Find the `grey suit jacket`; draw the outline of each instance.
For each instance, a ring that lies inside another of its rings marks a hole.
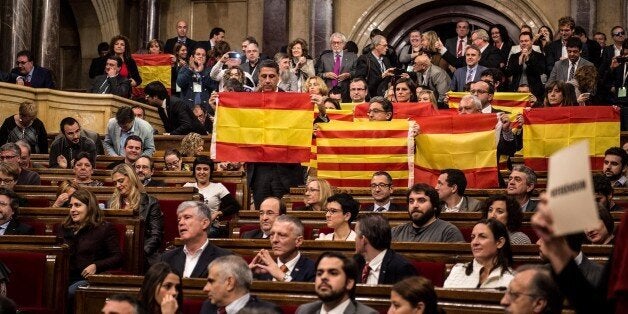
[[[565,59],[557,61],[556,62],[547,81],[546,86],[550,83],[554,81],[560,81],[567,82],[568,74],[570,63],[569,59]],[[591,62],[581,57],[577,65],[576,70],[584,66],[595,66]]]
[[[422,84],[427,86],[436,93],[437,102],[442,103],[445,93],[449,91],[451,79],[447,73],[440,67],[435,65],[432,65],[428,68],[426,78],[428,82],[422,82]],[[419,72],[417,75],[421,75]]]
[[[453,77],[449,86],[451,91],[463,91],[464,87],[466,83],[467,70],[467,66],[459,68],[454,72]],[[473,82],[481,79],[481,74],[486,68],[478,64],[474,74]]]
[[[482,205],[484,204],[480,201],[474,198],[466,196],[463,196],[462,204],[461,205],[459,209],[459,212],[478,212],[482,210]],[[441,206],[442,211],[446,210],[445,209],[445,203],[443,202]]]
[[[597,263],[589,260],[584,254],[582,260],[578,267],[582,273],[591,284],[596,288],[600,282],[602,275],[603,270],[603,266]]]
[[[327,72],[333,72],[333,69],[335,61],[335,56],[333,52],[329,52],[321,55],[320,60],[318,64],[318,68],[316,70],[316,75],[321,77],[326,83],[331,88],[331,79],[324,78],[323,74]],[[351,73],[357,59],[357,54],[350,52],[343,52],[341,63],[340,73]],[[345,80],[345,82],[350,82],[350,80]]]
[[[137,135],[142,139],[143,149],[142,156],[152,156],[155,151],[153,132],[152,126],[144,120],[140,118],[135,118],[133,127],[134,131],[133,135]],[[103,144],[106,155],[118,156],[122,156],[123,152],[120,149],[120,141],[121,129],[117,122],[116,118],[112,118],[108,121],[107,132]]]
[[[350,302],[343,313],[346,314],[376,314],[380,312],[359,302],[355,301]],[[296,314],[319,314],[323,303],[322,301],[316,301],[309,303],[303,304],[296,309]]]

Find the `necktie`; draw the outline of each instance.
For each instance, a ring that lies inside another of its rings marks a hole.
[[[376,210],[376,212],[381,212],[385,211],[385,208],[383,207],[378,207]]]
[[[386,69],[384,64],[383,62],[383,58],[380,57],[378,60],[378,61],[380,65],[381,73],[385,72]]]
[[[285,264],[280,266],[280,270],[284,273],[286,273],[290,270],[288,268]]]
[[[576,67],[575,63],[571,62],[571,64],[568,77],[567,81],[571,81],[573,79],[576,68]]]
[[[366,283],[368,279],[370,272],[371,269],[367,262],[362,271],[361,280],[362,283]]]
[[[340,59],[340,54],[336,53],[335,55],[335,59],[333,68],[333,72],[337,75],[341,74],[340,73],[341,64]],[[337,85],[338,85],[338,80],[332,80],[331,85],[333,87]]]
[[[226,311],[226,307],[222,306],[220,307],[218,307],[217,312],[217,314],[224,314],[228,313]]]
[[[462,55],[462,50],[463,40],[461,39],[459,39],[457,49],[457,57],[461,57]]]
[[[469,82],[473,81],[474,75],[474,71],[475,70],[467,68],[467,75],[465,83],[469,83]]]

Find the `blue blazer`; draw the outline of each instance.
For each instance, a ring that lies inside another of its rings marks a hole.
[[[463,91],[465,84],[466,84],[467,66],[458,68],[454,73],[450,85],[450,90],[458,92]],[[480,80],[481,74],[486,68],[485,66],[478,65],[474,75],[473,81]]]
[[[48,69],[35,65],[32,76],[30,80],[31,87],[36,88],[51,88],[51,89],[55,88],[55,84],[52,76],[52,72]],[[16,78],[19,76],[24,76],[19,72],[18,68],[11,69],[11,74],[10,83],[16,83]]]

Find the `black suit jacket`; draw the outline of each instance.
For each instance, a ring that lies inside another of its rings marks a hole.
[[[380,269],[378,284],[382,285],[383,284],[391,285],[396,283],[407,277],[419,275],[413,265],[403,257],[391,249],[388,249],[384,256]],[[358,254],[354,255],[354,257],[358,266],[358,278],[356,278],[356,283],[361,283],[361,278],[362,270],[366,262],[362,255]]]
[[[557,39],[559,40],[554,41],[547,46],[545,51],[546,55],[546,71],[545,73],[549,76],[554,66],[554,63],[560,60],[562,53],[562,43],[561,39]],[[589,60],[589,51],[587,45],[583,45],[580,57]]]
[[[500,69],[500,63],[505,63],[505,61],[502,57],[500,50],[494,46],[489,44],[484,50],[481,54],[481,57],[479,63],[481,65],[488,68],[495,68]]]
[[[34,235],[35,231],[30,225],[24,224],[20,222],[16,219],[12,219],[9,223],[6,230],[4,234],[7,235]]]
[[[398,204],[394,203],[391,202],[388,212],[394,212],[405,211],[408,209],[403,207]],[[362,207],[361,211],[372,212],[374,209],[374,205],[375,204],[371,203],[367,205],[363,207]]]
[[[601,61],[598,70],[600,80],[603,80],[606,76],[607,72],[608,74],[610,70],[610,65],[614,56],[615,51],[614,48],[614,44],[610,44],[612,45],[605,46],[603,49],[601,56]]]
[[[99,93],[111,94],[126,98],[129,98],[130,96],[131,87],[130,80],[119,75],[109,78],[106,73],[95,77],[91,90],[90,88],[90,93]],[[107,83],[104,82],[107,81]]]
[[[55,84],[53,78],[52,73],[49,69],[45,68],[35,65],[34,67],[32,76],[30,80],[30,86],[34,88],[51,88],[51,89],[55,88]],[[10,83],[16,83],[16,78],[19,76],[24,76],[19,72],[18,68],[13,68],[11,71],[11,76]]]
[[[544,55],[533,50],[530,54],[527,62],[525,62],[526,66],[525,73],[527,77],[528,84],[533,94],[539,99],[543,99],[544,89],[541,79],[541,75],[544,74],[545,68],[545,57]],[[516,91],[520,83],[523,72],[523,65],[519,65],[519,57],[521,56],[521,52],[513,54],[508,61],[506,72],[506,76],[512,76],[512,79],[510,89]]]
[[[384,89],[379,87],[385,85],[382,83],[389,81],[390,77],[386,79],[382,79],[382,72],[378,59],[370,52],[360,56],[357,60],[355,66],[355,73],[354,77],[359,77],[364,78],[367,82],[369,94],[372,97],[382,95]],[[383,61],[385,69],[391,68],[391,64],[387,56],[383,56]]]
[[[144,186],[147,187],[164,187],[166,186],[165,182],[164,182],[160,180],[153,180],[151,177],[151,180]]]
[[[256,229],[250,230],[242,234],[241,238],[248,239],[263,239],[263,234],[264,234],[262,230],[258,228],[259,229]]]
[[[290,277],[292,277],[292,282],[313,282],[315,278],[316,272],[315,266],[315,262],[310,259],[306,257],[302,254],[301,256],[295,265],[294,269],[290,272]],[[272,275],[265,273],[267,274],[254,274],[254,279],[261,280],[272,280]]]
[[[173,135],[186,135],[193,132],[203,135],[207,134],[204,127],[194,115],[191,108],[187,103],[180,99],[175,97],[166,98],[166,111],[160,105],[157,109],[160,117],[164,124],[165,131]]]
[[[208,271],[207,266],[215,259],[221,256],[229,255],[233,254],[229,251],[221,248],[209,243],[203,251],[195,267],[191,274],[191,278],[206,278],[208,275]],[[177,274],[182,277],[184,269],[186,257],[185,253],[183,251],[183,246],[166,252],[161,256],[161,261],[168,263]]]
[[[168,38],[164,46],[164,52],[167,53],[174,54],[174,47],[175,45],[178,41],[178,37]],[[191,55],[193,51],[197,44],[197,42],[189,38],[186,38],[186,44],[185,42],[188,51],[188,55]]]
[[[101,75],[103,74],[101,70],[105,68],[107,59],[108,58],[104,57],[93,58],[90,65],[89,74],[89,78],[93,80],[96,76]]]
[[[261,300],[252,294],[250,298],[246,304],[244,308],[255,309],[266,309],[279,314],[283,313],[280,307],[279,307],[273,303]],[[210,300],[206,300],[203,304],[201,309],[200,314],[217,314],[218,307],[210,302]]]

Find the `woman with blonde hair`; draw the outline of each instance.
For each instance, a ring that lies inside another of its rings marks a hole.
[[[71,180],[65,180],[60,183],[56,194],[57,196],[56,200],[52,203],[51,207],[65,207],[69,206],[69,201],[74,192],[80,188],[79,184]]]
[[[306,82],[304,86],[303,91],[312,95],[328,96],[329,89],[328,88],[326,84],[322,78],[318,76],[314,76],[309,78]]]
[[[127,164],[120,164],[112,169],[112,180],[115,185],[114,191],[108,203],[108,208],[118,210],[129,210],[138,213],[141,220],[145,221],[144,244],[144,253],[146,261],[150,264],[157,261],[158,254],[156,254],[161,245],[163,234],[163,215],[158,200],[152,196],[145,193],[144,187],[132,167]]]
[[[305,206],[295,210],[302,211],[322,211],[326,209],[327,200],[332,194],[332,189],[330,185],[327,180],[318,178],[309,178],[306,184],[306,188],[304,196],[304,200]]]
[[[422,34],[421,50],[424,54],[428,55],[432,64],[438,66],[451,75],[450,65],[447,61],[443,59],[437,47],[437,44],[440,40],[436,32],[432,31],[428,31]]]
[[[32,153],[41,154],[48,154],[48,147],[47,132],[43,123],[37,116],[38,112],[38,108],[37,105],[30,101],[26,101],[19,104],[18,114],[12,115],[6,118],[0,129],[0,145],[7,143],[14,143],[20,140],[25,140],[30,146]]]
[[[434,108],[434,109],[438,110],[438,104],[436,99],[435,94],[432,90],[424,89],[420,90],[422,91],[417,92],[418,103],[419,102],[428,102],[432,104]]]
[[[197,133],[192,132],[187,135],[182,139],[180,148],[179,150],[182,156],[190,157],[199,155],[203,151],[204,141],[202,137]]]

